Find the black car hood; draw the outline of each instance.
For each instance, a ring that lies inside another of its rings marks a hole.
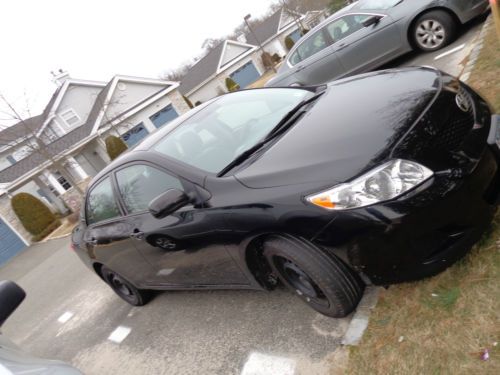
[[[262,188],[313,182],[337,183],[344,182],[358,175],[389,158],[391,151],[411,129],[431,104],[441,89],[441,73],[428,67],[376,72],[336,81],[329,84],[325,93],[301,120],[290,129],[274,144],[253,163],[236,173],[235,177],[246,186],[252,188]]]

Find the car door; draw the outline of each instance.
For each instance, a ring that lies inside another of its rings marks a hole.
[[[288,61],[294,65],[295,75],[297,82],[303,85],[312,85],[324,83],[343,75],[344,70],[335,53],[331,48],[331,39],[324,29],[319,29],[300,43]]]
[[[171,189],[178,189],[193,197],[197,194],[194,184],[175,176],[158,165],[144,162],[136,162],[124,166],[115,172],[116,182],[122,204],[126,213],[131,237],[133,237],[135,246],[155,270],[146,278],[149,285],[164,285],[174,287],[189,287],[217,285],[248,285],[248,281],[231,256],[217,234],[217,228],[223,228],[222,223],[218,223],[218,216],[210,214],[210,210],[190,205],[181,208],[174,213],[161,219],[155,218],[148,210],[149,203],[161,194]]]
[[[85,218],[87,226],[84,228],[83,239],[84,244],[90,257],[105,265],[135,284],[140,285],[146,276],[152,273],[152,267],[136,249],[134,241],[130,236],[131,229],[118,204],[111,179],[109,174],[93,186],[87,195],[85,206]]]
[[[350,14],[339,18],[326,25],[325,29],[333,41],[332,47],[346,72],[346,75],[350,75],[371,70],[399,55],[402,48],[401,34],[397,25],[390,16],[386,15],[366,14]],[[378,22],[366,27],[362,23],[372,17],[380,17]]]

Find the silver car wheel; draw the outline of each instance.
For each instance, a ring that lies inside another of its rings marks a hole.
[[[420,46],[427,49],[436,49],[440,47],[444,42],[446,38],[446,32],[444,26],[439,22],[433,19],[428,19],[423,21],[417,26],[416,31],[416,39]]]

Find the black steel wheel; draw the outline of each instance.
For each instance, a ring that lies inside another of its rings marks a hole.
[[[124,278],[115,272],[105,266],[103,266],[101,270],[101,274],[106,283],[110,286],[117,295],[130,304],[134,306],[141,306],[146,304],[150,300],[152,295],[151,291],[137,289],[137,288]]]
[[[338,318],[346,316],[354,310],[362,296],[365,284],[360,280],[359,276],[338,258],[304,240],[283,236],[274,236],[265,242],[263,254],[269,263],[273,271],[287,288],[299,297],[313,309],[327,316]]]

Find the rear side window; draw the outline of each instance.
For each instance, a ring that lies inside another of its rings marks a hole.
[[[155,198],[165,191],[172,189],[176,189],[183,190],[181,183],[178,179],[162,171],[147,165],[138,164],[123,168],[116,173],[118,188],[128,214],[140,212],[147,210],[149,203]]]
[[[291,56],[290,61],[292,65],[298,62],[306,59],[321,51],[329,45],[328,41],[326,39],[323,29],[321,29],[309,37],[303,42],[298,46],[296,52]]]
[[[86,207],[87,217],[87,221],[88,225],[120,216],[120,212],[114,196],[110,178],[107,177],[92,189],[88,196]]]
[[[334,43],[339,41],[356,32],[364,28],[362,22],[371,17],[371,15],[348,15],[343,17],[332,22],[325,27],[327,31],[334,42]]]

